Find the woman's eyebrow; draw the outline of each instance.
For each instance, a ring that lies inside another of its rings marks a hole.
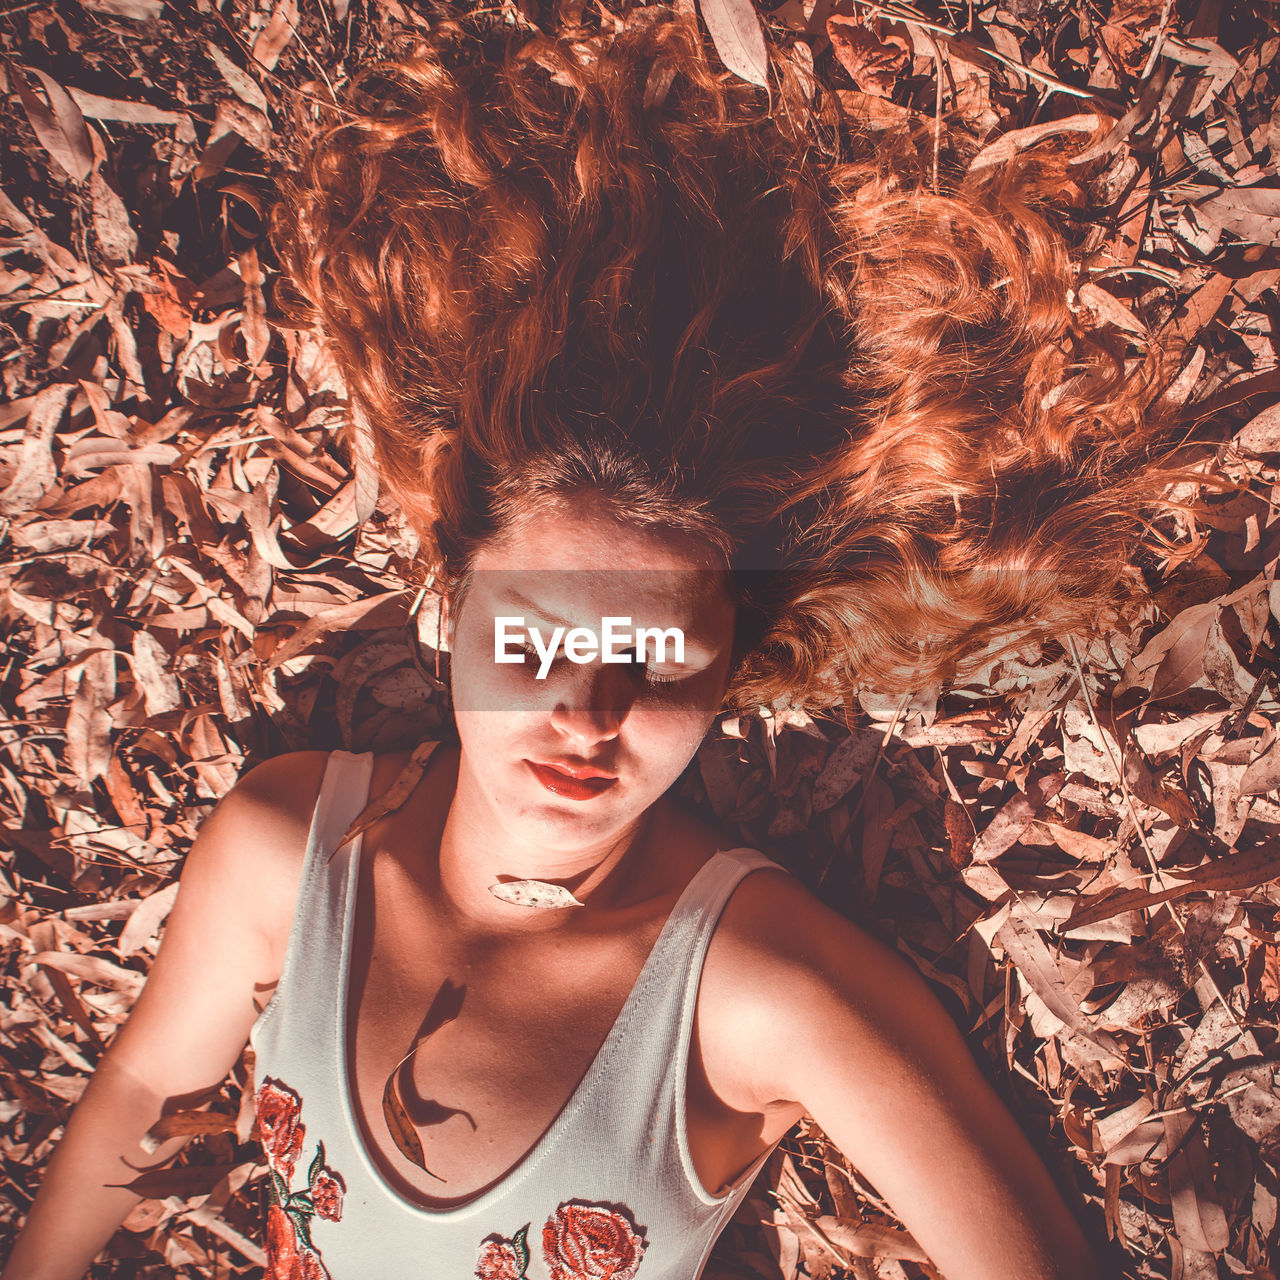
[[[546,610],[540,605],[515,591],[510,591],[501,596],[504,602],[522,607],[537,615],[541,620],[546,621],[558,626],[563,626],[568,629],[576,625]]]

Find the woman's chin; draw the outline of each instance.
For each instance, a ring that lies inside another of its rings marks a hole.
[[[546,842],[565,852],[593,847],[622,835],[636,823],[638,816],[633,806],[621,803],[622,797],[603,795],[581,802],[545,792],[523,798],[514,805],[511,796],[494,796],[495,814],[499,821],[524,842]]]

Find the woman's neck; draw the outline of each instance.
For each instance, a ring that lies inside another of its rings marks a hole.
[[[438,866],[440,892],[447,907],[475,925],[505,930],[557,929],[585,910],[593,914],[623,906],[644,895],[636,883],[646,849],[661,841],[661,831],[671,822],[666,803],[661,799],[623,830],[601,841],[570,849],[538,839],[538,832],[513,832],[474,781],[463,758],[459,763],[456,787],[441,836]],[[564,887],[585,905],[556,908],[530,908],[501,901],[488,891],[495,883],[528,879]]]

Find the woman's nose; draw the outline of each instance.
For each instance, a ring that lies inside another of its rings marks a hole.
[[[630,710],[635,697],[634,684],[623,665],[595,662],[581,665],[565,663],[569,669],[557,686],[550,722],[563,736],[587,746],[616,737]]]

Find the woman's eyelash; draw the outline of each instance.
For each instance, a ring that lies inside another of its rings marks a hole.
[[[643,677],[646,683],[653,685],[662,685],[674,683],[679,679],[675,676],[659,675],[648,668],[647,664],[636,664],[644,667]],[[543,657],[533,645],[526,643],[521,646],[520,652],[525,655],[526,662],[539,663]],[[560,656],[556,655],[552,662],[557,662],[561,660]]]
[[[654,685],[662,685],[675,683],[678,677],[660,675],[655,673],[646,666],[644,672],[644,678],[647,683]]]
[[[627,650],[633,664],[643,667],[643,677],[646,683],[653,685],[661,685],[675,683],[678,677],[674,676],[660,675],[652,671],[648,664],[647,660],[642,659],[638,662],[635,661],[635,650]]]

